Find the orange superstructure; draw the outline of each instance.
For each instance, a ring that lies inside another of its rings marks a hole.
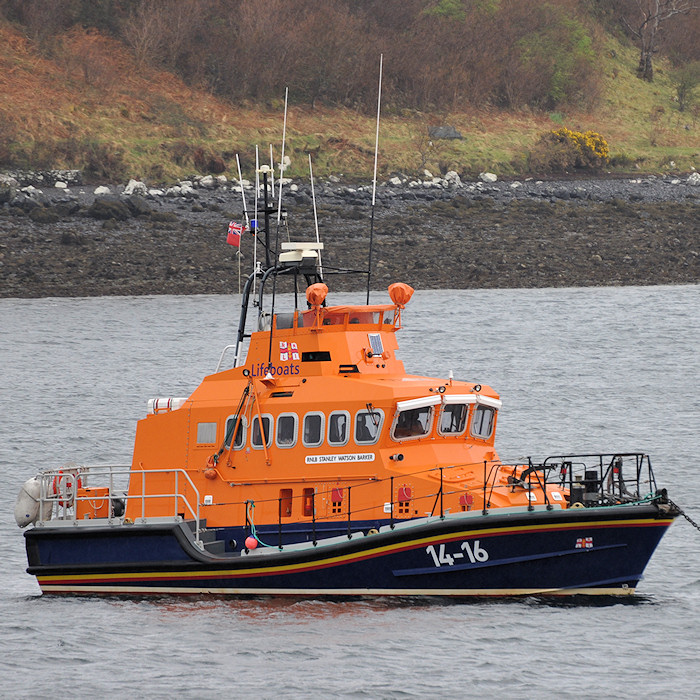
[[[244,526],[253,502],[255,525],[316,520],[380,520],[422,517],[434,511],[438,492],[445,512],[495,507],[545,501],[536,489],[505,488],[518,471],[505,469],[484,489],[498,460],[493,443],[500,400],[492,388],[464,382],[407,375],[398,356],[396,335],[401,326],[401,310],[413,291],[406,284],[390,287],[394,304],[323,307],[315,285],[309,286],[310,309],[276,314],[268,322],[270,328],[252,333],[245,364],[209,376],[177,410],[164,409],[148,416],[138,424],[126,516],[135,518],[172,514],[171,498],[148,498],[145,514],[139,496],[187,491],[187,485],[174,483],[173,469],[185,470],[203,500],[201,515],[210,527]],[[139,480],[139,469],[149,471],[149,479]],[[160,479],[152,471],[164,470]]]

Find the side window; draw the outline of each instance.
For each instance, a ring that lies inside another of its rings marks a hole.
[[[379,437],[384,417],[383,410],[375,409],[372,411],[361,411],[356,414],[354,430],[354,439],[357,444],[372,444],[376,443]]]
[[[276,442],[277,446],[284,448],[289,448],[295,446],[297,439],[297,425],[298,419],[296,414],[291,413],[279,414],[277,419]]]
[[[245,416],[241,416],[239,423],[237,420],[238,416],[234,415],[227,418],[225,426],[225,437],[224,446],[228,449],[231,445],[234,429],[236,432],[235,439],[233,445],[234,449],[241,449],[245,443],[247,423]],[[238,427],[236,431],[237,421],[238,423]]]
[[[260,428],[260,418],[257,413],[254,413],[252,417],[251,436],[251,443],[253,448],[262,449],[263,443]],[[265,444],[268,448],[271,443],[271,426],[272,416],[268,414],[262,414],[263,432],[265,440]]]
[[[349,437],[350,414],[346,411],[338,411],[330,414],[328,421],[328,441],[330,445],[341,446],[347,444]]]
[[[324,414],[319,412],[308,413],[304,416],[302,436],[302,442],[305,447],[317,447],[323,442],[324,432]]]
[[[439,433],[445,435],[455,435],[463,433],[465,429],[468,412],[468,406],[465,404],[447,404],[442,407],[440,416]]]
[[[495,412],[494,408],[483,406],[477,406],[474,412],[471,427],[471,433],[474,437],[487,438],[492,434]]]
[[[400,412],[395,421],[392,432],[392,437],[395,439],[416,438],[424,436],[430,432],[432,425],[432,406],[427,406]]]

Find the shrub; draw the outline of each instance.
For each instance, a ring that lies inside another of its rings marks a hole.
[[[695,91],[700,85],[700,61],[692,61],[673,71],[672,78],[677,98],[678,110],[682,112],[692,105],[695,99]]]
[[[599,134],[593,131],[579,132],[562,127],[562,128],[548,132],[541,136],[535,148],[529,155],[528,162],[531,171],[550,172],[565,172],[574,168],[590,170],[599,170],[607,165],[610,160],[610,152],[606,140]]]

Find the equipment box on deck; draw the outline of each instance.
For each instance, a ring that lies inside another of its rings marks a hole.
[[[75,503],[76,519],[108,518],[110,515],[109,487],[86,487],[78,490],[77,497]]]

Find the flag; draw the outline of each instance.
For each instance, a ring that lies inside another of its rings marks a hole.
[[[228,244],[236,247],[240,247],[241,234],[242,234],[246,227],[242,224],[238,224],[232,220],[229,224],[228,229],[227,242]]]

